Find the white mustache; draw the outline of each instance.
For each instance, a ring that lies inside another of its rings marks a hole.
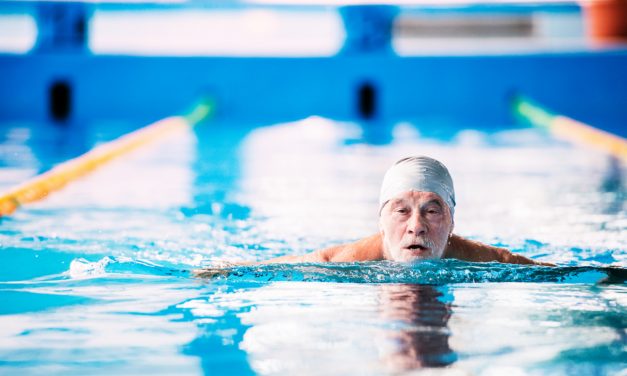
[[[416,238],[413,242],[409,242],[409,243],[403,246],[403,248],[408,248],[416,245],[420,246],[424,248],[435,249],[436,245],[433,241],[427,238]]]

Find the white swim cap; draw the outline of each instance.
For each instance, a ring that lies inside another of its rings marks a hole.
[[[446,167],[440,162],[432,158],[424,156],[415,156],[401,159],[388,169],[383,180],[380,193],[379,206],[379,214],[388,201],[401,193],[409,191],[419,191],[432,192],[438,194],[449,207],[452,218],[454,214],[455,200],[454,188],[452,179]]]

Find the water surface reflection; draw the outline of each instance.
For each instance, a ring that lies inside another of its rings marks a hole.
[[[230,353],[229,357],[246,358],[253,373],[265,375],[284,374],[382,374],[404,372],[417,369],[449,366],[456,361],[456,355],[449,345],[450,332],[448,322],[451,316],[452,294],[448,293],[447,288],[408,284],[371,284],[278,282],[273,284],[214,291],[210,296],[193,300],[179,306],[192,315],[200,331],[199,339],[214,339],[210,341],[196,340],[190,345],[195,351],[186,353],[200,356],[205,374],[216,370],[216,354]]]
[[[452,364],[457,358],[449,346],[450,331],[448,327],[448,321],[451,315],[451,302],[446,302],[447,296],[440,289],[425,285],[399,284],[380,286],[380,308],[381,315],[387,322],[398,324],[386,330],[387,340],[392,341],[394,345],[393,349],[381,358],[392,371],[406,371],[412,369],[424,367],[443,367]]]

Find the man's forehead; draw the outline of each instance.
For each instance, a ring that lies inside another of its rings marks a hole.
[[[407,203],[417,201],[420,203],[433,202],[437,203],[441,205],[445,205],[444,200],[437,194],[433,192],[423,191],[408,191],[398,195],[390,200],[391,205],[398,204]]]

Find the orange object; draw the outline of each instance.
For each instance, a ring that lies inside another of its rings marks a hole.
[[[587,36],[595,41],[627,40],[627,0],[589,0],[581,2],[584,12]]]

